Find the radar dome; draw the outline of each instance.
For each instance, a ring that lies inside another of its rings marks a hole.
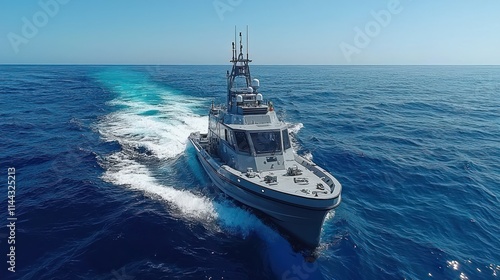
[[[260,87],[260,81],[257,79],[253,79],[252,82],[252,87],[254,87],[256,89]]]

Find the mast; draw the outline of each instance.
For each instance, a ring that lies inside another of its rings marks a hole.
[[[248,24],[246,27],[246,57],[248,61],[249,57],[249,50],[248,45],[249,47],[248,38]]]
[[[235,42],[232,43],[233,51],[233,57],[231,61],[233,64],[231,72],[227,77],[228,79],[227,87],[228,92],[227,97],[227,104],[228,112],[236,113],[237,109],[237,105],[235,101],[237,95],[241,94],[254,93],[249,91],[251,88],[251,77],[250,73],[249,64],[252,60],[249,59],[248,46],[248,27],[247,25],[246,44],[246,59],[244,56],[243,51],[243,47],[242,32],[239,33],[239,52],[240,53],[236,54],[236,32],[235,33]],[[235,79],[238,77],[244,77],[246,82],[246,88],[235,88]]]
[[[233,46],[235,46],[235,45],[237,41],[237,32],[236,27],[235,25],[234,36]],[[233,61],[237,56],[236,48],[232,49],[234,50],[234,56]]]

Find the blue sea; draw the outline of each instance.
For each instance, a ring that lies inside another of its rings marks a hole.
[[[0,279],[280,279],[291,280],[314,279],[500,279],[500,66],[252,66],[253,78],[260,78],[263,97],[274,102],[277,112],[293,132],[295,149],[332,173],[343,185],[343,202],[327,219],[323,227],[320,246],[313,252],[301,251],[294,242],[283,237],[279,230],[248,209],[225,196],[209,181],[187,140],[190,131],[207,131],[207,115],[210,104],[225,102],[228,66],[52,66],[0,65],[0,179],[3,188],[0,199],[0,269]],[[8,168],[15,168],[15,212],[8,214]],[[9,271],[10,239],[15,233],[15,272]],[[14,232],[9,231],[7,218],[16,218]]]

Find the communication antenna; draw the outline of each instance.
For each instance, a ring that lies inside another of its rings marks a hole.
[[[248,24],[246,27],[247,31],[246,29],[246,38],[247,36],[246,40],[247,46],[246,45],[247,57],[247,61],[249,58],[249,53],[248,46],[249,46],[248,39],[249,38],[248,31]]]
[[[236,26],[235,24],[234,39],[234,44],[236,44],[237,40],[237,35]],[[236,49],[236,47],[234,51],[235,58],[237,58]]]
[[[232,42],[232,60],[235,60],[235,42]]]
[[[242,41],[242,34],[243,33],[239,32],[240,42],[240,53],[243,58],[243,53],[242,52],[243,48]]]

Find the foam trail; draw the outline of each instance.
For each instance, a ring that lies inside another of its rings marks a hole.
[[[207,118],[187,113],[171,112],[160,114],[160,116],[147,116],[139,115],[140,112],[130,108],[129,109],[118,111],[107,116],[105,121],[99,127],[99,131],[104,138],[109,141],[118,141],[123,147],[138,148],[142,147],[145,148],[158,158],[163,159],[172,158],[183,153],[186,147],[187,142],[187,138],[192,131],[206,131]],[[168,109],[163,106],[150,107],[162,113]],[[147,107],[140,107],[147,110]]]
[[[158,183],[146,166],[130,158],[124,152],[119,152],[108,157],[107,161],[113,165],[103,175],[104,180],[113,184],[126,186],[136,190],[140,190],[159,197],[180,212],[184,218],[195,219],[201,221],[211,221],[217,218],[218,215],[215,210],[213,203],[208,198],[196,195],[188,191],[178,190],[172,187],[163,185]]]
[[[145,165],[141,164],[134,160],[129,158],[125,153],[119,152],[108,157],[107,160],[112,166],[107,170],[103,176],[104,180],[111,183],[128,187],[135,190],[139,190],[158,198],[168,203],[176,212],[169,214],[191,221],[198,221],[208,229],[225,232],[245,238],[254,232],[264,241],[268,243],[273,243],[280,239],[284,241],[279,234],[267,226],[258,218],[244,209],[235,206],[230,202],[217,202],[205,196],[194,194],[189,191],[176,189],[173,187],[160,184],[154,177]],[[214,220],[218,225],[214,228]]]
[[[266,226],[256,217],[252,214],[227,202],[221,203],[213,201],[213,199],[184,190],[162,184],[155,178],[146,163],[142,162],[139,155],[138,148],[143,148],[149,151],[148,155],[160,159],[169,159],[174,158],[186,152],[187,138],[192,131],[206,131],[208,121],[206,116],[198,116],[192,112],[192,106],[198,106],[204,101],[180,95],[172,91],[157,87],[145,78],[136,73],[103,73],[99,77],[110,90],[118,94],[108,105],[118,106],[119,110],[110,114],[99,123],[98,128],[103,138],[108,141],[118,141],[122,147],[121,151],[110,155],[106,157],[103,164],[106,171],[102,178],[111,183],[143,191],[166,202],[176,211],[172,214],[191,221],[195,219],[208,228],[213,228],[214,220],[218,226],[216,230],[233,233],[245,237],[255,231],[264,240],[273,240],[281,237],[273,230]],[[188,165],[196,166],[200,164],[188,160]],[[197,170],[202,170],[200,166]]]
[[[101,73],[96,78],[111,91],[118,96],[107,104],[121,108],[108,116],[98,125],[99,131],[105,140],[112,141],[117,141],[126,149],[132,149],[143,148],[159,159],[174,158],[184,152],[189,134],[194,131],[207,131],[207,116],[200,116],[192,113],[191,107],[203,104],[204,100],[194,97],[188,97],[180,95],[174,90],[159,86],[149,80],[147,76],[140,73],[115,70]]]
[[[305,126],[301,123],[297,123],[293,124],[292,123],[288,123],[288,127],[289,131],[295,134],[296,134]]]
[[[313,156],[311,152],[306,152],[303,156],[304,158],[310,161],[314,160],[313,159]]]
[[[289,132],[291,133],[291,141],[292,147],[296,152],[302,150],[302,147],[296,137],[296,136],[299,132],[304,126],[302,123],[287,123]],[[313,156],[311,152],[307,152],[302,155],[302,156],[307,159],[311,161],[313,160]]]

